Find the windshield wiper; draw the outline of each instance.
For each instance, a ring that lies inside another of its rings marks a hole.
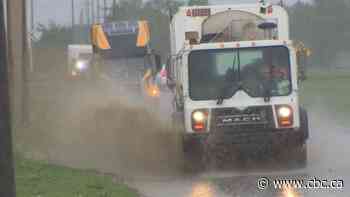
[[[263,95],[264,97],[264,101],[266,102],[270,102],[271,98],[271,92],[272,76],[273,67],[270,63],[269,66],[269,77],[267,82],[263,84],[264,91]]]
[[[238,87],[235,91],[239,90],[243,88],[242,85],[240,78],[240,59],[239,48],[235,49],[234,50],[234,57],[232,67],[232,71],[233,73],[228,72],[227,74],[226,72],[225,82],[224,86],[221,88],[220,93],[220,94],[217,101],[217,105],[222,105],[226,97],[227,97],[228,91],[231,87],[234,84],[230,83],[233,82],[234,78],[233,76],[235,75],[235,70],[236,60],[237,62],[237,66],[238,66],[237,70],[238,74],[237,79],[238,77]]]
[[[271,80],[270,78],[268,82],[263,84],[264,91],[263,93],[264,101],[266,102],[270,102],[271,98]]]
[[[220,94],[217,101],[217,105],[222,105],[223,103],[223,102],[227,96],[228,92],[229,88],[230,90],[230,85],[232,84],[226,83],[225,84],[222,88],[221,87]]]

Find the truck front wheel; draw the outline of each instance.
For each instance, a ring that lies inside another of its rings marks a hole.
[[[307,140],[309,137],[309,129],[308,118],[306,110],[302,108],[300,108],[300,124],[299,135],[293,142],[288,144],[287,147],[283,146],[281,147],[282,151],[280,153],[279,157],[283,163],[287,161],[287,166],[288,168],[297,169],[301,169],[306,167],[307,165]]]
[[[199,137],[193,136],[184,136],[183,139],[183,163],[184,171],[187,173],[197,173],[202,171],[205,170],[205,155],[203,139]]]
[[[286,159],[288,168],[297,169],[302,169],[306,167],[307,165],[307,143],[305,143],[294,147],[290,147],[284,152],[284,156]]]
[[[309,137],[309,128],[307,112],[304,108],[300,108],[300,128],[299,132],[303,133],[302,134],[302,137],[300,142],[294,147],[290,147],[288,153],[291,157],[290,165],[288,165],[292,168],[305,168],[307,165],[307,140]]]

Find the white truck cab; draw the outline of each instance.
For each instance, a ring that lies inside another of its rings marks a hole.
[[[282,7],[263,3],[252,4],[217,6],[182,7],[174,17],[171,26],[171,38],[172,54],[168,61],[169,86],[174,90],[175,98],[174,120],[183,127],[183,136],[184,152],[187,159],[196,164],[205,157],[197,157],[205,152],[209,139],[216,138],[216,142],[231,144],[269,144],[284,145],[278,149],[288,151],[289,159],[302,166],[306,165],[306,141],[308,137],[308,127],[306,111],[300,107],[298,91],[298,68],[296,58],[296,52],[289,37],[289,29],[288,14]],[[291,157],[291,152],[295,152],[295,158]]]

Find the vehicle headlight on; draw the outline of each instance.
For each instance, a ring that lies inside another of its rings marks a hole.
[[[208,110],[195,110],[192,114],[192,129],[197,132],[202,132],[206,131],[206,130],[208,123]]]
[[[87,67],[87,63],[83,61],[77,61],[75,65],[75,68],[80,71],[82,71],[86,69]]]
[[[278,118],[278,123],[280,127],[289,127],[293,125],[293,110],[290,106],[286,105],[280,105],[276,107],[276,111]]]
[[[158,87],[159,86],[153,85],[149,85],[151,86],[147,88],[147,92],[149,96],[154,97],[159,97],[160,95],[160,91]]]
[[[199,111],[195,111],[193,114],[193,120],[197,122],[204,122],[206,117],[204,113],[205,112]]]
[[[283,118],[287,117],[291,117],[289,116],[293,113],[292,112],[291,108],[284,106],[283,106],[278,109],[278,113],[279,117],[285,117]]]

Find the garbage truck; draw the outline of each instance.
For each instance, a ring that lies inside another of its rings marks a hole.
[[[150,47],[150,28],[147,21],[117,21],[100,24],[94,24],[91,29],[91,41],[93,49],[93,55],[94,63],[101,77],[110,81],[114,84],[115,90],[122,94],[128,94],[134,97],[142,96],[145,98],[155,99],[159,97],[159,90],[154,82],[156,74],[161,68],[161,57]]]
[[[307,163],[307,142],[309,135],[307,111],[301,105],[299,101],[298,72],[296,50],[289,36],[289,28],[288,13],[283,7],[262,1],[258,3],[246,4],[180,7],[178,12],[174,15],[170,25],[171,41],[171,54],[167,60],[168,84],[174,95],[172,118],[175,126],[181,130],[181,141],[184,158],[185,169],[196,170],[219,165],[233,154],[240,158],[251,153],[259,153],[265,157],[269,155],[282,161],[287,161],[288,165],[298,168],[304,168]],[[235,150],[228,155],[223,154],[227,148]]]

